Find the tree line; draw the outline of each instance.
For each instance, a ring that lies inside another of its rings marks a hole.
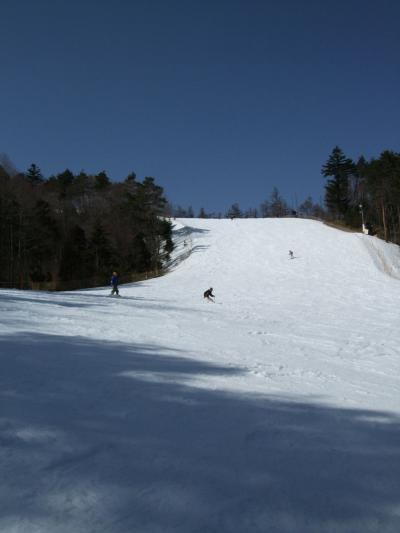
[[[191,206],[186,209],[181,206],[177,206],[167,205],[167,211],[169,216],[179,218],[191,218],[195,217],[202,218],[265,218],[295,216],[323,219],[326,217],[326,213],[322,206],[318,203],[313,201],[312,197],[308,196],[300,205],[292,207],[288,203],[282,196],[277,187],[274,187],[269,197],[257,208],[242,209],[238,202],[233,203],[224,213],[207,212],[202,206],[197,215],[195,215]]]
[[[168,259],[173,248],[172,235],[172,225],[163,215],[167,203],[162,189],[151,176],[139,181],[133,172],[123,182],[112,182],[105,171],[93,175],[82,172],[75,174],[67,169],[58,174],[45,178],[36,164],[32,164],[26,172],[16,172],[6,159],[0,165],[0,282],[2,286],[29,287],[45,282],[51,283],[54,288],[75,288],[107,283],[113,270],[132,276],[147,273],[157,274]]]
[[[325,188],[325,201],[330,217],[343,222],[352,227],[360,227],[362,221],[371,234],[376,234],[385,240],[400,244],[400,154],[389,150],[383,151],[378,158],[371,158],[368,162],[364,156],[360,156],[356,162],[346,156],[340,147],[336,146],[322,168],[322,174],[327,180]]]
[[[360,230],[362,223],[368,233],[379,236],[385,240],[400,244],[400,154],[389,150],[383,151],[378,158],[367,159],[361,155],[356,162],[346,156],[340,147],[335,146],[326,162],[322,167],[321,172],[326,181],[325,186],[324,207],[308,196],[299,206],[290,207],[275,186],[270,196],[257,208],[241,209],[239,203],[235,203],[224,213],[207,213],[202,207],[197,216],[201,218],[247,218],[297,216],[317,218]],[[191,207],[185,209],[180,206],[174,208],[169,206],[170,216],[189,218],[195,216]]]

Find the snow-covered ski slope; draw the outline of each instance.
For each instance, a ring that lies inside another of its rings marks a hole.
[[[62,293],[42,293],[0,290],[0,533],[398,533],[400,529],[400,255],[398,247],[361,234],[345,233],[314,221],[290,219],[208,220],[187,219],[175,222],[176,249],[172,271],[164,277],[121,287],[122,298],[108,298],[109,288]],[[202,292],[212,285],[216,304],[203,301]]]

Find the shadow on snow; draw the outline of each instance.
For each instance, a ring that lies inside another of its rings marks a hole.
[[[168,299],[154,298],[146,298],[139,296],[128,296],[124,294],[123,285],[120,289],[120,297],[114,296],[111,297],[108,291],[103,293],[91,294],[83,292],[75,292],[67,293],[63,292],[50,294],[44,293],[39,295],[35,292],[14,293],[5,293],[1,294],[1,299],[6,302],[12,305],[24,302],[32,303],[36,306],[44,305],[60,307],[77,308],[93,308],[98,310],[100,305],[107,308],[119,303],[122,305],[128,301],[136,301],[135,309],[139,308],[168,311],[182,311],[195,313],[197,309],[193,309],[188,306],[183,307],[172,303]],[[4,318],[2,322],[7,323],[7,318]],[[10,322],[15,322],[14,317]]]
[[[1,500],[0,529],[3,533],[28,531],[89,533],[168,532],[303,533],[399,533],[400,457],[399,421],[386,413],[336,408],[294,399],[234,394],[200,387],[206,381],[211,386],[213,376],[240,377],[242,370],[192,360],[164,347],[120,344],[92,341],[81,338],[28,334],[17,337],[6,336],[1,339],[0,372],[0,494]]]

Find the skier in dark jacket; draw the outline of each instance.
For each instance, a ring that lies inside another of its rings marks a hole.
[[[117,296],[119,295],[118,284],[118,276],[117,272],[113,272],[111,279],[111,285],[112,287],[111,296],[114,295],[115,292]]]
[[[215,301],[211,298],[215,298],[215,296],[212,291],[213,291],[213,289],[212,287],[210,288],[204,292],[204,298],[210,301],[214,302]]]

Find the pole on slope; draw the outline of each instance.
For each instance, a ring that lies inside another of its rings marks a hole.
[[[369,233],[368,232],[365,227],[364,216],[363,209],[363,205],[361,204],[359,204],[360,211],[361,215],[362,223],[362,232],[365,234]]]

